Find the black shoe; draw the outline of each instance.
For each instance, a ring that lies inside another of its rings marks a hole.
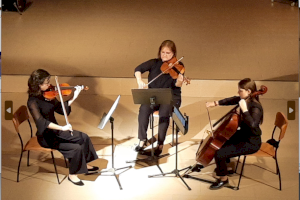
[[[154,155],[158,157],[162,152],[162,148],[161,151],[159,147],[160,145],[155,149],[154,154]]]
[[[83,186],[84,184],[81,180],[77,182],[73,182],[69,177],[68,175],[68,180],[74,184],[78,186]]]
[[[216,190],[221,188],[229,183],[228,179],[225,181],[221,181],[221,179],[217,179],[217,181],[212,184],[212,185],[208,188],[212,190]]]
[[[203,167],[204,169],[204,166],[199,164],[195,164],[197,165],[192,166],[191,171],[194,172],[200,172]]]
[[[87,170],[90,171],[98,171],[99,169],[99,167],[95,166],[94,166],[90,169]]]
[[[139,146],[139,145],[141,141],[139,141],[139,144],[135,147],[135,151],[138,152],[142,152],[146,146],[147,140],[145,141],[144,142],[143,146]]]

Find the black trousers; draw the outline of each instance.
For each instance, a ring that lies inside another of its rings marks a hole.
[[[88,135],[84,133],[79,131],[73,130],[73,137],[69,131],[59,131],[56,133],[50,131],[44,134],[46,136],[42,138],[38,138],[39,142],[43,147],[56,149],[64,155],[64,157],[68,159],[69,163],[69,174],[77,174],[88,173],[87,167],[87,163],[92,161],[98,159],[98,157],[94,148]]]
[[[181,104],[181,100],[173,100],[173,104],[171,105],[155,105],[153,110],[150,106],[151,105],[141,105],[139,110],[138,123],[139,124],[138,129],[138,138],[141,140],[146,140],[147,138],[147,131],[149,123],[149,118],[153,111],[154,111],[159,110],[159,118],[158,139],[158,144],[161,145],[163,144],[165,139],[170,120],[170,113],[171,115],[173,105],[179,108]]]
[[[242,155],[245,155],[254,153],[258,151],[261,145],[261,136],[249,135],[247,138],[247,135],[240,130],[235,133],[218,151],[216,151],[214,158],[215,158],[216,166],[216,175],[219,176],[225,176],[228,174],[226,162],[226,159]]]

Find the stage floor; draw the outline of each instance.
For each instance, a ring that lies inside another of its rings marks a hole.
[[[275,163],[273,159],[253,159],[247,158],[247,162],[239,191],[235,191],[227,188],[216,191],[209,190],[209,184],[190,179],[184,179],[193,190],[189,191],[180,179],[172,177],[148,178],[148,175],[159,174],[159,169],[156,165],[141,163],[132,165],[131,169],[117,171],[123,190],[120,190],[115,178],[107,173],[86,176],[80,174],[80,178],[84,181],[85,186],[79,187],[72,184],[65,178],[69,171],[64,164],[63,158],[59,152],[55,152],[59,176],[63,183],[58,185],[50,155],[35,152],[31,152],[31,166],[26,167],[26,153],[23,157],[20,174],[20,182],[16,183],[20,147],[19,140],[11,121],[5,121],[3,115],[2,123],[2,199],[45,200],[56,199],[132,199],[145,200],[156,199],[160,200],[173,199],[250,199],[276,199],[298,199],[298,119],[289,122],[285,138],[281,142],[278,152],[278,157],[282,180],[282,191],[278,191],[278,176],[251,164],[262,166],[274,171]],[[107,112],[118,95],[101,96],[97,95],[82,95],[74,103],[70,117],[70,121],[74,129],[80,130],[87,133],[91,138],[99,157],[93,164],[98,166],[102,169],[110,169],[112,156],[111,145],[111,131],[109,123],[103,130],[97,128],[103,112]],[[133,105],[131,96],[123,95],[114,114],[115,154],[115,168],[130,166],[125,161],[137,158],[137,153],[133,151],[134,145],[138,142],[137,135],[137,121],[138,105]],[[180,135],[179,139],[178,168],[182,169],[195,163],[195,154],[201,140],[205,136],[204,132],[209,126],[205,102],[213,98],[203,98],[183,97],[183,101],[180,111],[186,113],[190,118],[189,132],[185,135]],[[278,111],[286,113],[286,100],[274,99],[261,99],[264,109],[264,122],[261,127],[263,132],[262,140],[266,141],[270,137],[273,127],[275,116]],[[171,138],[171,129],[170,127],[163,152],[171,154],[159,160],[159,165],[163,172],[171,172],[175,167],[175,147],[170,146]],[[27,93],[2,93],[2,101],[14,100],[14,111],[22,104],[26,104]],[[213,181],[211,173],[215,167],[213,163],[198,173],[194,173],[195,176]],[[216,120],[226,113],[229,107],[218,107],[210,110],[211,120]],[[236,187],[239,176],[235,173],[230,179],[230,184]],[[59,123],[63,123],[63,117],[57,116]],[[232,159],[231,163],[234,167],[237,159]],[[150,139],[151,132],[149,130],[148,135]],[[157,117],[154,123],[157,124]]]

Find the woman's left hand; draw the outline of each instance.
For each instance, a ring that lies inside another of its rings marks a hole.
[[[245,100],[246,99],[242,99],[239,101],[239,105],[242,111],[243,112],[247,112],[248,111],[247,104]]]
[[[69,99],[68,105],[71,106],[71,105],[74,101],[79,95],[83,88],[82,86],[78,86],[78,85],[74,87],[75,89],[73,97],[70,101]]]
[[[77,98],[82,90],[82,86],[77,86],[79,85],[75,86],[75,89],[73,99],[74,100]]]
[[[177,87],[181,87],[183,83],[183,81],[184,79],[182,74],[178,74],[177,81],[176,80],[176,85]]]

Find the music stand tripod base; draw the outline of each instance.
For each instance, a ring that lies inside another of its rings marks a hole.
[[[111,124],[111,131],[112,137],[111,141],[112,145],[112,168],[111,168],[107,170],[100,171],[97,173],[102,173],[109,172],[113,173],[117,181],[121,191],[122,189],[122,187],[120,183],[119,179],[116,174],[115,171],[128,168],[129,169],[133,167],[131,166],[130,166],[119,168],[114,168],[114,131],[113,133],[114,127],[114,118],[112,117],[111,116],[116,108],[120,98],[120,94],[116,100],[108,113],[109,114],[104,113],[99,125],[98,128],[103,129],[104,127],[108,121],[109,120]]]
[[[180,170],[179,171],[177,166],[178,160],[178,128],[177,124],[181,123],[182,126],[181,127],[180,125],[181,129],[185,129],[185,125],[183,125],[179,118],[174,116],[178,113],[179,115],[179,112],[176,107],[176,109],[177,113],[175,115],[174,112],[173,113],[173,124],[172,131],[174,136],[174,126],[176,123],[176,140],[175,147],[176,145],[175,156],[175,169],[173,171],[166,173],[159,174],[155,175],[149,175],[148,177],[150,178],[160,176],[164,176],[169,174],[173,174],[176,176],[174,177],[179,177],[188,189],[188,190],[192,190],[191,189],[187,184],[182,177],[179,172],[189,168],[189,167]],[[186,133],[188,131],[186,130],[180,130],[184,133]],[[175,107],[174,108],[175,110]],[[180,114],[181,116],[181,113]]]

